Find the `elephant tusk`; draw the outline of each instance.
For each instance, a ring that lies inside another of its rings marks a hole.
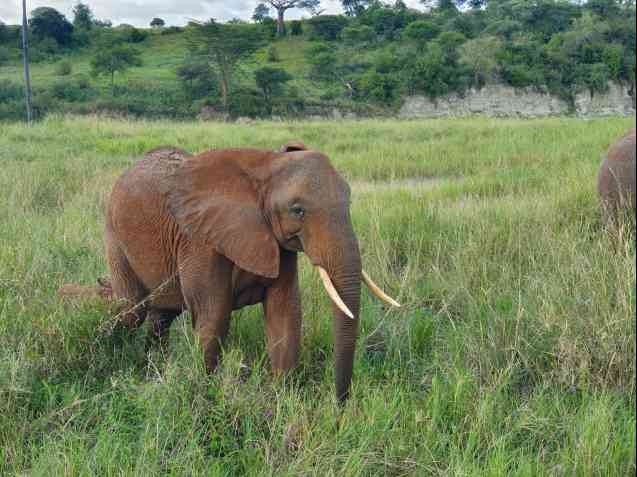
[[[339,295],[332,282],[326,270],[319,266],[317,266],[322,281],[327,293],[336,306],[346,315],[350,318],[354,319],[354,316],[345,304]]]
[[[389,296],[385,293],[374,283],[366,272],[362,269],[361,274],[364,282],[372,292],[375,295],[381,300],[393,306],[401,308],[401,306],[398,302]]]

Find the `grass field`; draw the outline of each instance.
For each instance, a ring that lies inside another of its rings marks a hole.
[[[635,475],[635,323],[635,242],[630,236],[613,241],[601,225],[594,180],[604,151],[635,119],[505,121],[480,119],[398,122],[389,121],[237,124],[146,122],[51,117],[33,127],[0,125],[0,475],[228,475],[318,475],[322,476],[475,475]],[[302,259],[304,331],[301,367],[285,382],[270,375],[260,308],[236,312],[223,364],[216,374],[206,377],[187,318],[174,323],[169,357],[153,356],[149,369],[143,363],[143,330],[120,344],[110,336],[108,310],[98,302],[63,304],[55,290],[65,282],[92,283],[107,272],[102,249],[102,209],[114,179],[146,149],[171,143],[192,151],[240,145],[274,148],[295,137],[328,154],[337,168],[353,183],[353,215],[366,269],[405,305],[401,310],[388,310],[362,291],[362,335],[355,365],[352,397],[341,411],[334,401],[330,307],[314,270]]]

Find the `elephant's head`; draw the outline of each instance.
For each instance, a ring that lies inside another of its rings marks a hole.
[[[277,152],[244,149],[238,150],[212,151],[195,157],[183,163],[176,173],[169,199],[170,208],[181,228],[206,240],[217,250],[244,270],[267,277],[278,277],[280,249],[305,253],[318,269],[326,289],[333,302],[333,323],[337,398],[342,401],[348,396],[358,331],[361,280],[365,282],[376,295],[394,305],[400,306],[376,287],[362,269],[358,242],[350,216],[350,188],[322,153],[306,150],[302,143],[296,141]]]

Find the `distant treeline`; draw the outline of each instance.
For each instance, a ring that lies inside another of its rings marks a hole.
[[[394,108],[406,94],[421,94],[435,97],[494,82],[546,91],[572,102],[576,93],[586,88],[595,93],[606,91],[609,81],[628,83],[635,92],[635,1],[611,0],[568,1],[564,0],[454,0],[424,1],[422,10],[409,8],[400,0],[390,4],[378,1],[342,0],[345,15],[322,15],[319,0],[291,2],[313,15],[308,19],[286,22],[279,5],[292,3],[274,0],[256,5],[251,21],[191,23],[184,27],[166,26],[162,18],[149,18],[149,30],[95,19],[89,5],[77,3],[72,22],[51,7],[41,7],[30,12],[29,31],[32,63],[55,63],[55,75],[66,78],[36,86],[35,103],[40,116],[48,111],[89,112],[103,110],[143,116],[195,117],[204,107],[221,115],[242,116],[302,115],[309,109],[339,105],[349,108]],[[22,118],[22,85],[2,78],[3,65],[17,66],[20,58],[20,27],[0,24],[0,118]],[[181,64],[171,67],[172,81],[159,81],[147,74],[144,80],[117,80],[129,69],[144,68],[143,59],[149,54],[162,55],[151,46],[155,36],[169,36],[183,51]],[[297,42],[304,54],[281,62],[282,42]],[[88,57],[91,67],[88,73],[74,74],[75,63]]]

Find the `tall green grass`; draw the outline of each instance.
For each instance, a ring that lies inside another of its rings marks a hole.
[[[123,121],[53,117],[31,128],[0,124],[0,475],[626,475],[635,473],[635,238],[613,239],[602,227],[595,190],[595,175],[604,150],[631,125],[631,119],[506,121],[480,119],[408,122],[264,123],[252,125]],[[295,137],[326,153],[353,185],[353,216],[367,270],[405,305],[401,310],[388,310],[363,291],[362,328],[351,399],[341,411],[334,401],[329,304],[310,265],[302,258],[304,321],[301,367],[286,381],[271,377],[259,307],[236,312],[223,363],[217,374],[206,376],[186,317],[173,324],[169,356],[152,355],[149,367],[143,354],[143,331],[120,342],[108,334],[108,310],[100,303],[61,304],[54,291],[65,282],[92,283],[107,272],[102,250],[102,210],[113,180],[146,149],[171,143],[192,151],[247,145],[274,149]],[[429,178],[402,186],[376,187],[375,182],[409,178]]]

